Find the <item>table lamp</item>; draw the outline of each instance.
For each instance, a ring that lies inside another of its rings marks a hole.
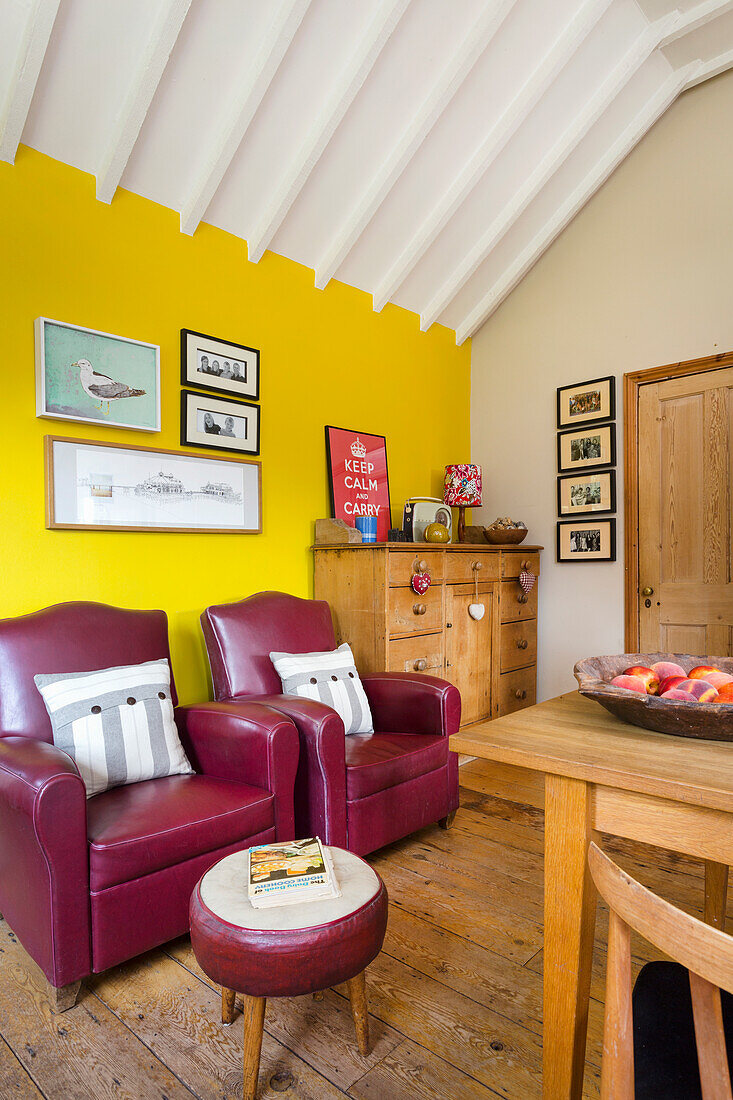
[[[454,464],[445,466],[445,474],[443,496],[444,504],[459,508],[458,533],[458,541],[462,543],[465,539],[465,507],[480,506],[482,495],[482,472],[480,466],[472,464]]]

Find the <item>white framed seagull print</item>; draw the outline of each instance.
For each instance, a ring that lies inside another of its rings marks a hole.
[[[35,320],[36,376],[36,413],[38,417],[85,422],[113,427],[159,433],[161,427],[160,404],[160,346],[42,317]]]

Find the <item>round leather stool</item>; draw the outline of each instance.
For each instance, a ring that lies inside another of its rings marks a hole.
[[[379,876],[365,861],[344,849],[330,848],[341,897],[260,909],[252,908],[247,895],[247,850],[224,857],[201,878],[192,895],[190,908],[191,944],[200,966],[222,989],[222,1021],[228,1025],[234,1020],[235,992],[244,995],[244,1099],[251,1100],[256,1096],[266,997],[292,997],[319,991],[347,982],[360,1053],[368,1052],[368,1016],[364,969],[380,952],[386,928],[388,902],[386,889]]]

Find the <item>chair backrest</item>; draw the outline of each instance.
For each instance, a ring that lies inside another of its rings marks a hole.
[[[48,742],[52,741],[51,724],[42,698],[33,680],[34,675],[40,673],[67,673],[91,671],[169,657],[167,616],[160,610],[142,611],[128,610],[94,602],[67,602],[16,618],[0,620],[0,736],[21,735]],[[176,703],[175,686],[171,675],[172,700]]]
[[[730,1100],[731,1090],[719,989],[733,993],[733,938],[677,908],[644,887],[614,863],[594,842],[589,850],[590,870],[597,888],[610,910],[601,1097],[616,1100],[634,1100],[634,1079],[630,932],[631,928],[689,971],[698,1058],[703,1097]]]
[[[336,643],[329,605],[325,602],[299,598],[280,592],[261,592],[236,603],[208,607],[201,617],[203,631],[211,668],[215,699],[281,693],[282,685],[269,657],[270,652],[302,653],[335,649]]]

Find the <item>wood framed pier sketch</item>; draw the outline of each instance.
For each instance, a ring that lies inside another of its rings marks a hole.
[[[261,464],[257,460],[194,455],[182,452],[60,437],[45,436],[46,479],[46,527],[57,529],[178,532],[236,533],[262,533],[261,483]]]

